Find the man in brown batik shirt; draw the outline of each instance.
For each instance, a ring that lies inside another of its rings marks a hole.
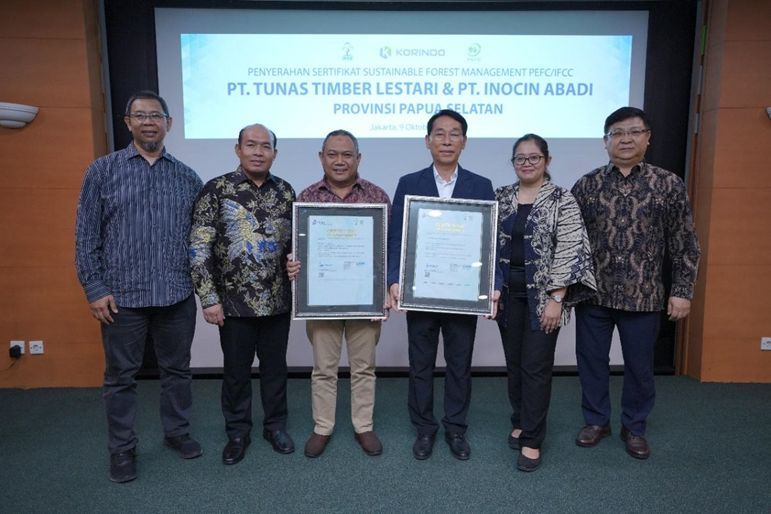
[[[669,319],[676,322],[689,314],[700,254],[684,182],[675,174],[643,161],[651,136],[649,120],[642,110],[626,106],[612,113],[606,120],[604,142],[611,162],[580,178],[571,190],[580,206],[591,244],[597,287],[594,299],[576,307],[576,349],[578,370],[582,388],[582,409],[586,424],[575,439],[578,446],[591,447],[610,434],[609,353],[614,327],[619,330],[624,360],[624,380],[622,396],[621,436],[629,455],[644,460],[651,454],[646,437],[646,420],[654,405],[655,393],[653,369],[655,344],[660,324],[660,312],[665,306]],[[665,253],[671,260],[671,291],[666,299],[662,273]]]
[[[375,398],[375,367],[376,347],[381,331],[381,321],[362,319],[337,319],[333,320],[306,320],[306,332],[313,348],[314,364],[311,383],[314,429],[305,446],[304,453],[311,458],[319,457],[326,448],[334,429],[337,393],[337,378],[343,338],[346,340],[351,379],[351,416],[356,440],[367,455],[376,456],[382,453],[383,447],[374,430],[373,418]],[[319,156],[324,173],[323,179],[311,185],[301,192],[298,198],[299,202],[333,203],[361,203],[390,205],[389,197],[382,188],[360,177],[358,171],[361,155],[356,137],[350,131],[336,130],[329,133],[324,140]],[[291,261],[287,267],[293,277],[299,271],[300,261]]]

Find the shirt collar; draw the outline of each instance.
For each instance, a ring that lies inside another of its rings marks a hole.
[[[248,182],[252,182],[251,181],[244,171],[241,165],[235,170],[236,176],[236,183]],[[274,183],[276,182],[275,177],[269,171],[266,177],[265,184],[269,182]]]
[[[136,157],[144,158],[135,145],[133,139],[126,148],[128,154],[127,158],[132,159]],[[163,146],[161,154],[158,159],[159,160],[161,159],[172,160],[172,156],[166,150],[165,145]]]
[[[636,164],[631,168],[629,176],[635,175],[641,170],[642,170],[645,164],[645,160],[641,160],[640,162]],[[622,174],[619,169],[616,165],[611,162],[610,161],[606,167],[606,173],[610,174],[614,171],[620,175]]]
[[[317,183],[315,188],[318,190],[322,190],[323,189],[332,192],[332,190],[329,185],[325,176],[322,180]],[[361,177],[357,175],[356,181],[353,183],[352,187],[356,188],[357,187],[361,189],[363,186],[361,182]]]
[[[449,181],[445,181],[438,172],[435,166],[436,165],[432,165],[433,172],[436,183],[449,184],[454,183],[458,176],[458,166],[457,164],[451,176]]]

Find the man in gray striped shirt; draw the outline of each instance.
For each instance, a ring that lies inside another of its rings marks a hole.
[[[103,393],[108,423],[108,446],[110,453],[110,480],[124,483],[136,478],[135,456],[137,439],[134,429],[136,413],[136,376],[141,368],[146,338],[150,336],[154,344],[161,376],[161,417],[165,438],[163,443],[187,459],[202,455],[201,445],[189,436],[189,419],[192,407],[190,353],[195,325],[196,311],[187,253],[193,203],[203,184],[195,172],[166,151],[163,142],[172,122],[166,102],[154,92],[144,91],[131,96],[127,104],[124,120],[134,139],[126,148],[96,159],[86,171],[78,206],[76,224],[76,269],[94,318],[100,322],[106,362]]]

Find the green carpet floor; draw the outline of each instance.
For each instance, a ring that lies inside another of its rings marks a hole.
[[[683,377],[657,377],[658,398],[648,431],[653,456],[647,461],[634,460],[625,453],[618,435],[618,403],[621,379],[613,376],[614,435],[592,449],[579,448],[572,442],[581,425],[579,380],[575,377],[555,377],[543,466],[532,475],[515,471],[515,453],[506,446],[509,413],[504,378],[475,377],[468,435],[472,448],[471,460],[462,462],[453,459],[440,433],[431,459],[419,463],[410,454],[414,435],[406,410],[407,379],[383,377],[377,384],[376,429],[386,448],[381,457],[367,457],[355,443],[350,422],[348,380],[340,380],[336,432],[326,452],[317,460],[304,457],[301,449],[312,428],[309,380],[289,380],[290,432],[298,448],[294,455],[275,454],[257,429],[245,460],[235,466],[223,466],[220,457],[225,438],[219,404],[219,380],[195,380],[193,434],[206,450],[201,458],[185,462],[163,446],[158,413],[158,381],[140,381],[138,480],[123,485],[109,482],[104,418],[99,389],[0,390],[0,512],[100,512],[172,513],[181,512],[701,512],[771,513],[771,384],[702,384]],[[255,421],[260,425],[261,411],[256,403]],[[441,395],[435,405],[441,417]]]

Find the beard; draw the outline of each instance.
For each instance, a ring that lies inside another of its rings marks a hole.
[[[148,152],[155,152],[159,150],[162,146],[162,142],[156,141],[139,141],[139,146],[144,150]]]

